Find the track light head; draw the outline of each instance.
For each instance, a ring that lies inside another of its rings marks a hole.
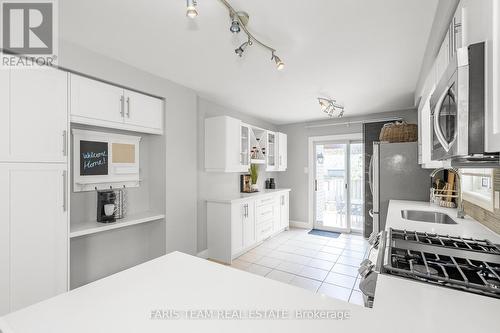
[[[273,52],[272,56],[272,60],[274,60],[276,65],[276,67],[279,71],[280,70],[284,69],[285,65],[283,61],[276,55]]]
[[[235,18],[233,18],[232,21],[230,28],[230,31],[233,33],[239,33],[241,30],[239,21]]]
[[[331,118],[334,116],[335,112],[339,112],[338,113],[337,117],[339,118],[343,117],[344,113],[344,106],[340,104],[334,99],[330,99],[319,97],[318,98],[318,102],[322,111],[324,112]]]
[[[248,41],[243,43],[241,46],[236,49],[235,48],[235,52],[239,57],[243,57],[242,56],[247,46],[251,46],[253,41],[249,40]]]
[[[198,15],[197,8],[196,10],[197,2],[196,0],[187,0],[187,3],[186,16],[192,19],[196,18]]]

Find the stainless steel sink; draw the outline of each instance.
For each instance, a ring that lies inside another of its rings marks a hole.
[[[401,213],[403,219],[415,221],[432,223],[445,224],[458,224],[448,215],[443,213],[437,212],[426,211],[410,210],[402,210]]]

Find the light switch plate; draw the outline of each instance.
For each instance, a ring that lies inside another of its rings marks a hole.
[[[304,173],[307,174],[308,174],[308,167],[304,167]]]
[[[500,191],[495,191],[495,198],[494,202],[495,209],[500,209]]]

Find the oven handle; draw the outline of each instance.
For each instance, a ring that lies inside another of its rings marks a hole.
[[[446,86],[443,93],[440,97],[435,107],[434,112],[433,123],[434,121],[434,131],[436,135],[438,140],[442,146],[446,151],[447,152],[451,149],[445,138],[443,134],[439,125],[439,117],[441,110],[441,108],[445,98],[447,95],[450,88],[449,86]]]

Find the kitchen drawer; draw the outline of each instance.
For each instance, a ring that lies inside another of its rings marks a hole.
[[[257,206],[256,209],[256,223],[258,224],[271,220],[275,217],[276,211],[275,205],[269,204],[271,205]]]
[[[272,205],[276,203],[277,203],[278,197],[279,196],[268,196],[257,199],[256,200],[256,205],[257,207],[260,206]]]
[[[270,220],[263,223],[256,225],[256,235],[257,241],[259,241],[270,236],[273,232],[273,222],[274,221]]]

